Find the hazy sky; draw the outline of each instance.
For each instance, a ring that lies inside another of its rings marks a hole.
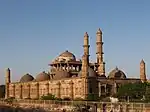
[[[121,69],[126,73],[128,77],[139,77],[139,64],[141,59],[143,58],[147,65],[147,75],[150,74],[150,65],[147,64],[150,63],[150,44],[150,0],[1,0],[0,3],[0,83],[3,84],[5,75],[4,70],[9,67],[13,71],[11,76],[13,81],[19,80],[25,73],[29,73],[35,76],[40,72],[49,70],[48,64],[57,56],[63,51],[68,50],[74,53],[78,59],[82,57],[83,51],[82,45],[83,43],[83,37],[85,32],[89,33],[91,46],[90,49],[90,59],[94,61],[96,60],[96,53],[95,55],[96,47],[95,41],[96,39],[96,32],[99,27],[103,30],[104,50],[104,56],[106,64],[106,69],[107,75],[113,69],[117,66]]]

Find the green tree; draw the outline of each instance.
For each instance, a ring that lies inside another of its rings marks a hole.
[[[93,94],[88,94],[86,99],[84,100],[93,101],[98,101],[99,100],[98,96],[92,93]]]
[[[148,102],[150,102],[150,83],[147,83],[145,95],[145,100]]]
[[[4,98],[5,96],[5,85],[0,85],[0,98]]]
[[[49,94],[47,95],[45,95],[41,96],[41,100],[55,100],[56,99],[55,95]]]
[[[124,99],[125,97],[126,101],[128,96],[131,100],[137,99],[135,100],[140,99],[144,98],[143,97],[143,95],[145,95],[146,88],[146,84],[144,83],[127,83],[129,84],[122,85],[118,90],[117,95],[119,98],[123,98]]]

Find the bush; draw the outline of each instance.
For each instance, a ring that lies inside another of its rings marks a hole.
[[[43,97],[42,95],[40,99],[43,100],[54,100],[58,99],[54,96],[56,95],[49,94],[45,96],[43,94]]]
[[[63,100],[68,101],[70,101],[72,99],[68,97],[64,97]]]
[[[83,101],[85,99],[78,97],[77,97],[73,100],[78,101]]]
[[[99,99],[99,97],[97,95],[93,94],[88,94],[87,98],[84,100],[91,101],[98,101]]]
[[[61,101],[63,100],[61,98],[57,98],[54,100]]]

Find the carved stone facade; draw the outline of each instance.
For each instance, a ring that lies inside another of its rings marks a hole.
[[[106,76],[105,69],[105,63],[103,57],[103,49],[102,32],[99,28],[96,34],[96,42],[97,54],[96,52],[97,57],[97,61],[94,63],[89,62],[89,46],[90,48],[89,41],[89,36],[87,32],[85,33],[84,38],[83,50],[84,49],[83,55],[81,60],[77,60],[75,56],[75,55],[68,51],[63,52],[59,56],[54,59],[50,65],[50,70],[48,73],[44,72],[39,73],[35,78],[31,75],[27,73],[23,76],[21,78],[19,82],[11,82],[11,73],[10,69],[6,69],[6,92],[5,96],[6,98],[13,97],[19,99],[38,99],[42,96],[45,95],[52,94],[59,98],[69,98],[73,99],[78,98],[86,98],[89,94],[93,94],[100,97],[104,95],[111,95],[116,93],[118,88],[123,84],[129,83],[142,82],[140,81],[145,82],[146,81],[146,77],[145,64],[143,60],[140,64],[140,78],[138,79],[127,78],[124,72],[123,71],[118,69],[117,67],[110,72],[108,76]]]

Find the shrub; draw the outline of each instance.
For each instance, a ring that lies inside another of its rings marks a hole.
[[[73,100],[78,101],[83,101],[85,99],[78,97],[77,97]]]
[[[99,97],[97,95],[93,94],[88,94],[87,98],[84,100],[91,101],[98,101],[99,99]]]
[[[45,96],[43,94],[43,97],[42,95],[40,99],[43,100],[54,100],[58,99],[54,96],[56,95],[49,94]]]
[[[64,97],[63,100],[68,101],[70,101],[72,99],[68,97]]]

